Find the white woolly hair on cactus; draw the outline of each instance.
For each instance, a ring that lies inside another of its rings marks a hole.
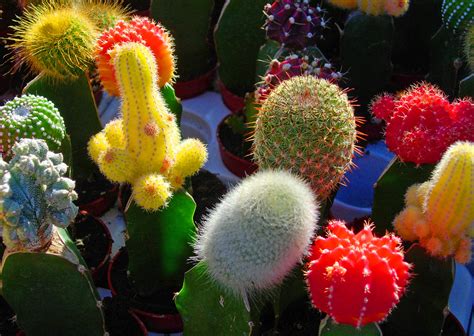
[[[317,226],[319,215],[319,205],[309,185],[300,178],[285,171],[265,170],[248,177],[226,195],[207,217],[195,244],[196,259],[204,261],[210,278],[223,288],[243,298],[247,308],[249,310],[248,297],[258,291],[268,290],[281,282],[306,253]]]

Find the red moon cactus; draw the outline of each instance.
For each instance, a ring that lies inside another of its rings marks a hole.
[[[404,262],[404,255],[400,246],[401,239],[392,234],[387,234],[379,239],[372,234],[371,224],[366,224],[363,230],[356,234],[349,230],[342,221],[331,221],[328,225],[328,231],[327,238],[317,237],[311,251],[306,278],[312,302],[315,307],[331,316],[334,321],[357,327],[361,327],[369,323],[381,321],[387,316],[403,294],[409,277],[410,264]]]

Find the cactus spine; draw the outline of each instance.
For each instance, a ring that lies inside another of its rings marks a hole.
[[[73,181],[62,176],[67,172],[67,167],[62,161],[62,155],[50,152],[44,140],[23,139],[12,148],[14,156],[8,164],[0,159],[0,199],[1,221],[3,228],[3,240],[9,251],[23,251],[40,250],[49,244],[53,235],[53,225],[59,227],[67,227],[77,214],[77,207],[71,202],[78,198],[74,190],[75,185]]]
[[[253,147],[254,157],[261,168],[273,168],[286,169],[305,178],[310,182],[315,194],[323,199],[327,198],[341,179],[351,163],[356,135],[356,122],[351,104],[346,94],[340,90],[338,86],[326,80],[315,78],[311,76],[297,76],[284,81],[272,91],[261,107],[256,124]]]
[[[209,274],[217,283],[234,294],[241,296],[245,299],[256,290],[268,289],[279,283],[298,262],[306,251],[315,230],[318,217],[318,206],[309,187],[298,178],[285,171],[261,171],[247,178],[238,186],[226,195],[222,201],[209,215],[196,244],[196,255],[206,263]]]
[[[21,138],[37,138],[45,140],[48,146],[51,150],[55,150],[59,148],[65,135],[65,127],[64,122],[58,110],[51,101],[43,97],[28,94],[21,97],[17,97],[10,101],[0,108],[0,125],[1,147],[1,152],[8,155],[13,144]]]
[[[157,82],[157,67],[152,52],[145,46],[139,43],[130,42],[116,46],[113,50],[112,55],[113,63],[122,98],[121,110],[123,118],[108,125],[103,131],[92,138],[89,143],[89,153],[106,177],[115,182],[127,182],[132,184],[134,190],[133,195],[136,202],[146,210],[156,210],[166,204],[173,190],[179,189],[182,185],[185,177],[194,174],[203,165],[207,158],[207,153],[203,144],[196,139],[180,140],[179,130],[174,117],[168,110],[158,89]]]
[[[408,189],[405,199],[406,208],[394,219],[394,227],[405,240],[419,240],[421,245],[427,249],[432,255],[443,257],[454,255],[456,260],[461,263],[467,263],[471,258],[471,239],[474,235],[473,225],[474,219],[474,144],[469,142],[457,142],[448,149],[436,167],[430,180],[424,183],[412,186]]]

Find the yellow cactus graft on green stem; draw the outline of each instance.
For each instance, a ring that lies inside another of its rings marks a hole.
[[[394,223],[395,228],[402,237],[407,240],[419,240],[420,244],[424,247],[433,255],[443,257],[454,255],[456,260],[461,263],[467,263],[471,258],[471,239],[474,235],[473,229],[474,221],[474,144],[467,142],[457,142],[449,148],[436,167],[430,180],[422,184],[412,186],[408,189],[405,200],[406,208],[395,218]]]
[[[181,188],[185,178],[197,172],[207,160],[206,148],[200,141],[193,139],[181,141],[180,133],[173,114],[169,112],[157,86],[157,66],[152,52],[144,45],[137,43],[126,43],[115,47],[111,54],[122,99],[121,108],[122,118],[109,123],[102,132],[92,137],[89,143],[89,152],[91,157],[98,165],[104,175],[112,181],[132,184],[133,196],[138,205],[147,210],[154,211],[165,205],[174,190]]]

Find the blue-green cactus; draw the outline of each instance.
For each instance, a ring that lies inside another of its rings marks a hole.
[[[12,148],[13,156],[9,164],[0,159],[0,222],[3,227],[3,238],[8,250],[13,251],[23,250],[30,251],[37,250],[48,245],[52,237],[53,225],[65,228],[76,217],[78,209],[72,202],[78,197],[74,190],[75,182],[63,176],[69,168],[63,162],[62,154],[57,154],[50,152],[44,140],[23,139]]]

